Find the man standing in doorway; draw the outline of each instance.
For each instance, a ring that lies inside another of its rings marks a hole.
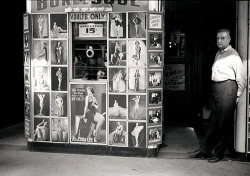
[[[200,147],[198,151],[191,154],[189,157],[194,158],[208,158],[208,163],[214,163],[220,161],[224,156],[226,148],[233,152],[234,150],[234,112],[239,99],[243,92],[246,86],[246,73],[244,69],[242,61],[239,55],[236,50],[231,47],[230,42],[231,41],[230,30],[226,29],[221,29],[217,31],[217,45],[219,50],[216,54],[214,62],[212,66],[212,74],[211,78],[212,82],[210,102],[211,113],[210,118],[210,125],[206,132],[205,136],[200,142]],[[212,155],[213,150],[213,157],[209,158]]]

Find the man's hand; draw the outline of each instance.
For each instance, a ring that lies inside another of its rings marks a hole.
[[[237,96],[236,100],[236,104],[238,104],[239,100],[240,97]]]

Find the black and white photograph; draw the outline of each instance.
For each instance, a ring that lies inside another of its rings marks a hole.
[[[134,68],[129,68],[128,71],[129,75],[128,84],[128,89],[129,93],[146,93],[146,69],[144,68],[140,68],[136,67]]]
[[[146,145],[146,123],[144,122],[128,122],[128,143],[129,147],[145,147]]]
[[[131,38],[146,38],[146,12],[130,12],[132,13],[128,13],[128,37]]]
[[[146,95],[142,95],[139,94],[135,95],[128,95],[128,119],[131,120],[146,120],[146,115],[147,111],[146,106]]]
[[[127,56],[126,45],[126,41],[124,40],[112,40],[110,41],[109,42],[109,66],[126,66],[127,64]]]
[[[51,64],[54,65],[66,65],[67,63],[67,41],[65,40],[52,40],[51,43]]]
[[[33,46],[32,59],[32,64],[35,65],[48,65],[50,64],[49,61],[50,63],[49,47],[50,45],[48,40],[34,40]]]
[[[147,64],[147,53],[146,40],[139,40],[130,39],[132,40],[128,40],[128,65],[130,66],[141,67],[145,67]]]
[[[126,95],[120,95],[114,94],[110,94],[109,97],[109,107],[108,109],[109,119],[127,119],[128,114],[127,103],[127,99]]]
[[[33,96],[34,102],[34,116],[50,116],[50,93],[48,92],[34,92],[34,98]]]
[[[32,14],[33,28],[33,38],[36,39],[49,38],[49,21],[48,21],[49,19],[48,14]]]
[[[33,82],[34,88],[34,90],[50,90],[50,84],[51,80],[49,72],[49,67],[45,67],[35,66],[37,67],[33,67],[33,76],[34,84]]]
[[[163,33],[161,32],[149,32],[148,35],[148,39],[149,43],[148,44],[148,48],[151,50],[162,50],[163,48]]]
[[[23,55],[24,54],[23,58],[24,62],[24,66],[27,67],[31,66],[30,65],[30,54],[29,50],[24,50],[24,51]]]
[[[127,122],[125,121],[110,121],[109,124],[109,145],[112,146],[118,146],[123,147],[127,146],[128,140],[128,133]]]
[[[162,108],[153,108],[155,109],[150,108],[149,110],[148,108],[148,125],[160,125],[162,121]]]
[[[23,35],[23,48],[25,49],[29,49],[30,45],[30,39],[29,35],[30,35],[28,31],[25,31]]]
[[[54,91],[67,91],[67,67],[51,67],[51,82],[52,80],[51,84],[52,88],[50,88]]]
[[[50,112],[51,110],[50,115],[52,116],[63,117],[67,117],[68,113],[67,115],[67,103],[68,105],[67,97],[67,93],[52,92],[51,95],[51,105]]]
[[[151,88],[161,88],[163,84],[163,74],[162,70],[149,70],[148,73],[148,87]]]
[[[53,38],[67,38],[67,14],[50,14],[50,37]]]
[[[151,106],[161,106],[162,104],[162,95],[163,97],[162,92],[162,90],[148,90],[148,105]]]
[[[146,130],[148,131],[148,136],[147,134],[148,138],[148,144],[158,144],[162,142],[162,127],[150,127]]]
[[[50,119],[48,118],[36,118],[35,116],[34,121],[34,131],[33,138],[34,136],[34,141],[50,141]]]
[[[30,102],[30,97],[31,99],[30,94],[30,86],[26,86],[25,84],[24,90],[25,92],[24,93],[25,97],[24,95],[25,102]]]
[[[125,68],[110,68],[109,71],[109,92],[112,93],[123,93],[127,92],[127,88],[125,87],[127,87],[126,83],[127,77],[127,69]]]
[[[126,38],[126,13],[122,13],[119,12],[115,13],[110,13],[109,16],[109,37],[112,38]]]
[[[148,54],[148,67],[151,68],[163,68],[164,62],[164,54],[163,52],[155,51],[149,51]]]
[[[29,15],[30,14],[27,13],[23,14],[23,29],[24,31],[29,30],[29,24],[30,26],[29,22],[30,23],[29,19]]]
[[[94,84],[92,83],[81,83],[77,84],[71,84],[70,90],[71,96],[71,143],[88,144],[107,144],[107,134],[106,136],[107,128],[107,120],[106,95],[107,97],[106,91],[107,91],[105,83]]]
[[[30,120],[30,103],[25,102],[24,107],[24,113],[25,119]]]
[[[30,85],[30,68],[28,67],[24,67],[24,81],[25,85]]]
[[[64,143],[69,141],[69,120],[65,118],[52,118],[51,121],[51,138],[52,142],[64,142]]]

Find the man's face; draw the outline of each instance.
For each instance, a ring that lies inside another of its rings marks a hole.
[[[220,49],[224,49],[229,46],[229,44],[231,40],[230,36],[225,32],[221,32],[217,34],[217,45]]]

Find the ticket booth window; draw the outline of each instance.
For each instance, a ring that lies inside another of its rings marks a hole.
[[[73,38],[72,39],[72,60],[73,58],[72,67],[73,79],[93,80],[102,79],[107,79],[107,70],[106,66],[107,60],[107,22],[73,22],[72,25]]]

